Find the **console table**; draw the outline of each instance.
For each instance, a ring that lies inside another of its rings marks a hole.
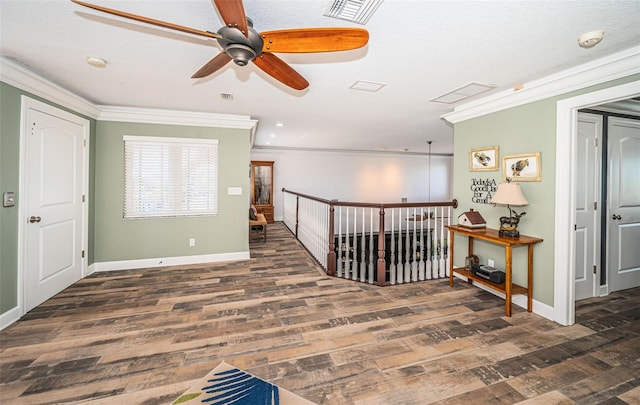
[[[527,308],[528,312],[532,312],[533,276],[533,248],[535,244],[543,241],[543,239],[522,235],[515,238],[499,236],[498,230],[488,228],[474,229],[456,225],[449,225],[450,241],[450,277],[449,284],[452,288],[454,280],[454,272],[466,277],[468,283],[476,282],[496,291],[505,294],[505,315],[511,317],[512,294],[527,294]],[[472,274],[470,270],[464,267],[454,268],[453,262],[454,254],[454,238],[455,234],[467,236],[468,240],[468,256],[473,255],[473,245],[475,239],[481,240],[504,246],[505,250],[505,282],[497,284]],[[525,287],[512,283],[512,248],[519,246],[528,246],[528,269],[527,286]]]

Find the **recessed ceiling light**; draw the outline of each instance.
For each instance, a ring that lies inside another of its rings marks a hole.
[[[270,134],[271,139],[272,138],[275,138],[277,136],[274,134]]]
[[[282,127],[285,125],[282,123],[276,123],[276,126],[278,127]]]
[[[593,47],[599,43],[600,43],[603,38],[604,34],[604,30],[596,30],[583,34],[578,37],[578,42],[580,47],[585,48],[589,48]]]
[[[87,56],[86,61],[89,65],[100,68],[105,68],[107,64],[107,62],[103,59],[95,57],[88,57]]]

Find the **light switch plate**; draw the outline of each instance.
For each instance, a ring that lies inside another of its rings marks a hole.
[[[228,195],[242,195],[242,187],[228,187]]]

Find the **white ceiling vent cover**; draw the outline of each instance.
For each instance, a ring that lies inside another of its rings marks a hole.
[[[496,85],[480,83],[476,82],[471,82],[432,99],[429,101],[450,104],[455,103],[474,96],[497,87]]]
[[[382,83],[363,81],[357,81],[350,87],[351,89],[367,91],[372,92],[376,92],[383,88],[386,85]]]
[[[384,0],[332,0],[328,5],[325,11],[324,15],[330,17],[345,20],[364,25],[366,24],[382,2]]]

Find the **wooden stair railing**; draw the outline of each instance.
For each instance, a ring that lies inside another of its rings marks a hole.
[[[443,226],[451,224],[451,208],[457,208],[457,200],[445,202],[395,203],[367,203],[330,200],[300,193],[283,188],[284,197],[284,220],[285,224],[325,270],[328,275],[351,279],[381,286],[400,283],[421,281],[427,279],[448,277],[448,248],[450,242]],[[366,216],[367,208],[369,213],[368,224]],[[390,222],[385,216],[390,216]],[[395,221],[397,216],[397,229]]]

